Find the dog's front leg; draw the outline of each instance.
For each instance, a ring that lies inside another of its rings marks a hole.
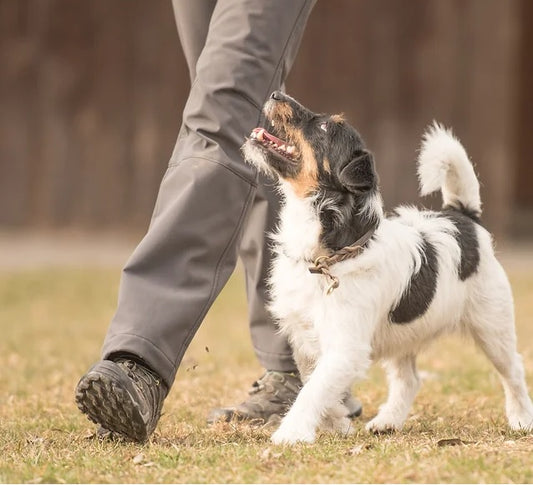
[[[303,385],[307,382],[315,367],[320,354],[320,350],[317,344],[309,343],[316,340],[315,334],[310,332],[304,332],[306,333],[293,335],[291,341],[291,346],[293,353],[293,357],[299,372]]]
[[[282,443],[311,442],[315,440],[316,430],[323,417],[342,402],[346,391],[357,378],[362,378],[366,372],[370,361],[370,348],[361,346],[360,344],[350,345],[339,340],[336,344],[329,344],[323,351],[314,370],[300,392],[295,402],[283,420],[279,428],[272,436],[272,442],[278,444]]]

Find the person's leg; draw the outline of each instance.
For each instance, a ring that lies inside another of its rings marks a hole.
[[[204,47],[209,29],[209,25],[217,0],[172,0],[175,18],[179,37],[182,49],[188,66],[191,83],[192,84],[196,76],[196,64]]]
[[[277,222],[280,205],[280,196],[274,185],[273,181],[260,174],[256,193],[243,228],[243,233],[239,250],[239,255],[244,264],[251,336],[258,359],[265,369],[277,371],[294,372],[296,368],[287,339],[279,334],[278,329],[266,308],[267,300],[266,290],[268,271],[272,258],[271,242],[268,235],[274,231]],[[209,28],[209,23],[217,0],[197,0],[191,4],[190,0],[173,0],[174,12],[180,40],[189,70],[192,84],[196,76],[196,64],[205,44]]]
[[[172,385],[177,368],[189,343],[210,306],[234,269],[237,248],[243,225],[255,194],[256,176],[253,170],[242,162],[239,148],[245,136],[257,124],[261,106],[272,90],[281,84],[291,66],[313,0],[286,1],[276,0],[267,4],[261,0],[219,0],[213,12],[205,45],[196,65],[196,74],[184,112],[182,130],[161,186],[149,231],[135,251],[123,271],[118,307],[105,340],[103,350],[103,359],[126,354],[135,356],[162,378],[168,388]],[[107,409],[103,403],[116,388],[116,379],[102,392],[93,392],[100,369],[94,369],[79,382],[77,404],[94,420],[105,426],[117,424],[106,420],[111,412],[122,412],[131,420],[131,395],[126,394],[122,409]],[[137,439],[123,427],[115,430]]]
[[[278,328],[267,309],[267,277],[273,254],[271,247],[273,243],[268,236],[275,228],[277,222],[280,203],[279,196],[273,181],[268,179],[261,174],[254,201],[244,228],[239,254],[244,264],[249,312],[250,330],[255,352],[259,361],[266,371],[262,377],[253,383],[248,398],[236,406],[217,407],[210,411],[207,418],[209,425],[218,421],[229,421],[233,419],[259,421],[274,423],[287,412],[294,401],[302,385],[298,371],[293,359],[291,349],[285,337],[278,332]]]
[[[245,273],[251,337],[258,360],[266,370],[266,374],[252,385],[249,398],[237,406],[217,408],[211,410],[208,416],[209,423],[221,420],[229,420],[237,415],[242,419],[261,419],[268,420],[271,416],[284,414],[289,406],[294,400],[301,385],[290,347],[286,339],[279,334],[277,327],[266,308],[266,282],[272,256],[269,238],[264,236],[274,231],[280,204],[279,195],[273,186],[273,182],[260,174],[258,187],[243,228],[243,234],[239,250],[239,255],[244,265]],[[196,2],[192,5],[189,0],[173,0],[179,36],[188,66],[192,84],[196,76],[196,64],[204,46],[208,31],[209,22],[217,0],[204,0]],[[268,381],[268,385],[263,386],[262,381]]]
[[[274,231],[280,206],[280,197],[271,180],[261,174],[255,196],[245,223],[239,251],[239,255],[244,264],[249,312],[250,330],[255,352],[261,364],[265,369],[279,371],[294,372],[296,368],[290,347],[286,339],[280,335],[276,326],[266,308],[266,281],[272,257],[270,238],[264,237]],[[189,70],[192,84],[196,76],[196,65],[205,44],[209,28],[209,23],[217,0],[197,0],[193,3],[188,0],[172,0],[179,37]],[[274,90],[281,86],[273,86]]]
[[[131,352],[141,357],[170,385],[185,350],[208,309],[233,270],[236,262],[236,249],[243,224],[255,193],[256,172],[242,161],[240,147],[245,137],[257,123],[261,106],[273,88],[279,86],[287,73],[313,2],[309,0],[289,2],[278,0],[267,4],[260,0],[219,0],[213,13],[205,46],[196,65],[197,73],[184,111],[182,135],[176,145],[168,170],[162,183],[150,229],[124,269],[118,307],[104,345],[104,357],[116,352]]]
[[[259,361],[265,369],[284,372],[296,372],[296,365],[292,357],[292,352],[286,338],[280,334],[276,325],[266,307],[268,299],[267,292],[267,278],[273,255],[272,247],[273,243],[269,236],[275,229],[278,219],[280,204],[279,194],[275,187],[274,182],[260,174],[258,187],[250,215],[244,229],[239,254],[245,267],[247,295],[249,308],[250,331],[255,352]]]

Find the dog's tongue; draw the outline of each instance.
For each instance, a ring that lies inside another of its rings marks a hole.
[[[257,134],[256,135],[256,136],[259,141],[263,141],[265,139],[272,142],[276,145],[281,146],[286,144],[286,142],[271,134],[263,128],[258,127],[253,130],[253,133]]]

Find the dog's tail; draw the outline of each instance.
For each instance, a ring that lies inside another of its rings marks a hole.
[[[480,186],[473,167],[463,146],[450,130],[435,122],[427,130],[423,136],[422,144],[418,160],[418,173],[420,185],[420,191],[423,196],[441,189],[444,207],[452,207],[469,214],[474,218],[479,218],[481,214]]]

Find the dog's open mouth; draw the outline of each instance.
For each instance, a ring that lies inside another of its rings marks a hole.
[[[278,156],[279,156],[291,162],[295,162],[298,156],[296,147],[268,132],[266,129],[258,127],[254,129],[250,135],[251,140],[259,144],[264,148]]]

